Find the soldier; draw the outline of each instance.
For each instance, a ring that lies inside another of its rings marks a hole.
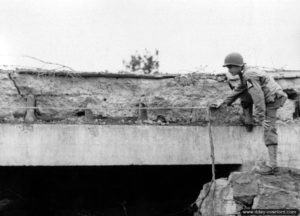
[[[275,82],[274,79],[265,72],[255,67],[249,67],[244,63],[243,58],[239,53],[231,53],[226,56],[223,67],[227,67],[230,74],[234,76],[238,75],[240,79],[240,84],[234,89],[232,94],[225,99],[223,103],[230,105],[238,98],[242,98],[242,104],[245,103],[252,116],[252,103],[255,107],[254,121],[257,123],[262,123],[264,130],[264,142],[268,149],[269,159],[269,165],[256,170],[257,173],[267,175],[273,174],[278,170],[277,165],[277,156],[278,136],[276,126],[276,114],[278,109],[285,103],[287,96],[283,91],[280,85]]]

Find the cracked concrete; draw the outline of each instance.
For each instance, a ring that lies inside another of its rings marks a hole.
[[[12,74],[13,73],[8,73],[8,76],[9,78],[13,83],[19,95],[22,96],[21,92],[15,80],[13,79]]]
[[[204,107],[197,109],[154,109],[147,111],[147,118],[144,123],[156,123],[161,116],[167,124],[202,125],[207,124],[207,112],[205,107],[216,100],[222,99],[231,93],[224,74],[215,75],[213,74],[188,74],[180,76],[161,76],[157,79],[150,76],[145,77],[131,76],[122,77],[122,74],[109,76],[105,73],[94,73],[93,76],[77,75],[49,73],[45,76],[45,72],[33,71],[7,71],[10,88],[10,90],[2,89],[3,94],[12,101],[8,103],[3,100],[1,105],[11,107],[26,106],[26,96],[32,94],[36,99],[37,113],[39,114],[37,119],[55,122],[60,121],[76,123],[82,123],[82,116],[76,116],[77,111],[89,109],[89,123],[94,124],[134,124],[138,118],[138,109],[137,104],[142,103],[147,107]],[[212,125],[242,125],[242,121],[241,116],[242,110],[238,102],[231,107],[223,107],[214,111],[212,117],[213,120]],[[278,118],[283,121],[293,121],[297,107],[297,103],[293,100],[289,100],[284,108],[279,111]],[[277,81],[284,87],[293,88],[298,91],[300,87],[300,78],[293,79],[289,77],[287,80],[283,78]],[[0,116],[8,115],[8,113],[1,110]],[[3,78],[2,83],[8,84]],[[234,86],[235,84],[236,80],[232,80]]]
[[[14,80],[11,73],[15,73],[12,71],[1,71],[0,76],[0,86],[1,90],[0,99],[0,122],[22,122],[26,111],[24,108],[26,105],[26,100],[21,94],[18,87],[14,81]]]

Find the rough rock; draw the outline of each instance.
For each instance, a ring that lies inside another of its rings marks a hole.
[[[209,216],[213,215],[213,212],[215,212],[215,215],[219,215],[232,214],[236,212],[236,206],[237,206],[233,199],[233,191],[229,183],[226,179],[217,179],[215,183],[216,184],[209,183],[204,185],[202,190],[196,202],[198,209],[196,216],[197,215]],[[212,202],[212,201],[214,197],[215,202]],[[216,200],[216,198],[220,198],[221,199]],[[214,191],[214,193],[211,192]]]
[[[6,119],[12,120],[16,118],[24,118],[26,110],[26,109],[23,108],[26,107],[26,98],[22,97],[19,93],[18,90],[15,85],[14,81],[10,78],[10,74],[6,72],[2,72],[1,74],[0,72],[0,84],[1,88],[0,101],[0,108],[1,106],[0,113],[0,121],[2,121]],[[18,107],[24,107],[20,109]]]
[[[6,71],[0,75],[0,81],[2,89],[1,100],[1,106],[12,108],[10,110],[0,109],[0,115],[1,119],[5,119],[24,118],[27,109],[19,109],[16,107],[26,107],[26,99],[27,95],[34,95],[37,109],[35,111],[38,120],[55,121],[64,121],[81,117],[83,113],[88,113],[90,120],[109,118],[138,118],[140,112],[138,110],[141,104],[148,109],[144,116],[148,116],[145,122],[186,124],[193,125],[200,125],[207,124],[208,118],[208,105],[229,95],[231,91],[225,79],[225,75],[206,74],[196,73],[177,76],[174,78],[167,77],[163,79],[150,79],[142,77],[104,77],[102,76],[88,77],[81,76],[77,74],[67,74],[64,76],[58,76],[54,73],[49,75],[42,72],[21,73],[17,71]],[[242,110],[238,101],[231,107],[223,106],[219,109],[212,110],[211,114],[212,124],[219,125],[242,125],[241,119]],[[279,113],[278,117],[283,121],[294,120],[295,101],[291,100],[287,104]],[[300,86],[297,80],[290,79],[281,81],[281,85],[292,87],[289,83],[295,84],[295,90]],[[235,86],[238,81],[231,81]],[[162,109],[157,109],[157,107],[162,107]]]
[[[296,106],[296,101],[292,100],[289,100],[289,99],[285,102],[284,106],[278,109],[277,118],[283,121],[290,121],[294,119],[294,117]]]
[[[149,116],[152,120],[159,116],[165,116],[166,121],[173,122],[193,123],[198,122],[207,122],[208,116],[207,107],[216,100],[221,99],[230,94],[230,89],[226,84],[215,79],[202,76],[202,78],[198,77],[198,79],[178,78],[170,81],[158,91],[148,92],[145,96],[145,103],[150,107],[179,107],[178,109],[149,110]],[[212,114],[213,121],[222,121],[223,124],[239,124],[239,117],[236,115],[241,111],[239,107],[230,107],[224,108],[216,110]],[[180,107],[191,107],[186,109],[180,109]],[[200,107],[196,109],[191,109],[193,107]],[[224,111],[227,111],[225,115]],[[217,124],[221,122],[216,122]]]
[[[234,172],[226,179],[217,179],[215,182],[215,187],[210,183],[204,185],[196,202],[198,209],[196,215],[208,216],[212,215],[213,210],[212,205],[214,205],[214,209],[215,215],[235,214],[240,212],[243,209],[290,209],[300,209],[300,170],[285,168],[280,168],[280,171],[274,175],[264,176],[249,171],[245,172]]]
[[[45,119],[61,120],[74,117],[77,113],[89,108],[92,112],[93,116],[114,117],[131,117],[138,116],[138,109],[140,102],[150,109],[147,114],[149,120],[155,121],[162,117],[167,122],[192,123],[199,122],[203,124],[207,122],[207,106],[215,100],[220,99],[230,93],[229,88],[219,77],[210,75],[200,74],[189,75],[170,79],[154,80],[145,79],[113,78],[109,78],[99,77],[85,78],[77,76],[72,77],[68,76],[46,76],[40,75],[12,73],[11,76],[17,86],[20,93],[23,97],[30,94],[35,95],[38,115]],[[222,122],[230,121],[226,123],[239,124],[239,118],[236,114],[240,112],[240,107],[234,108],[226,108],[228,112]],[[157,107],[166,107],[166,109],[151,109]],[[182,109],[181,107],[192,107],[187,109]],[[202,107],[198,109],[191,109],[194,107]],[[179,107],[178,109],[172,107]]]

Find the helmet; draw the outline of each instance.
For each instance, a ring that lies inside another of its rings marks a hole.
[[[242,66],[244,65],[244,63],[242,55],[236,52],[234,52],[229,54],[225,57],[223,68],[224,67],[225,67],[229,65]]]

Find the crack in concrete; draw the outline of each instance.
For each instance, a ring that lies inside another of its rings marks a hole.
[[[11,73],[8,73],[8,77],[13,83],[19,95],[23,97],[23,95],[22,95],[20,90],[17,84],[16,85],[16,81],[12,78]]]

